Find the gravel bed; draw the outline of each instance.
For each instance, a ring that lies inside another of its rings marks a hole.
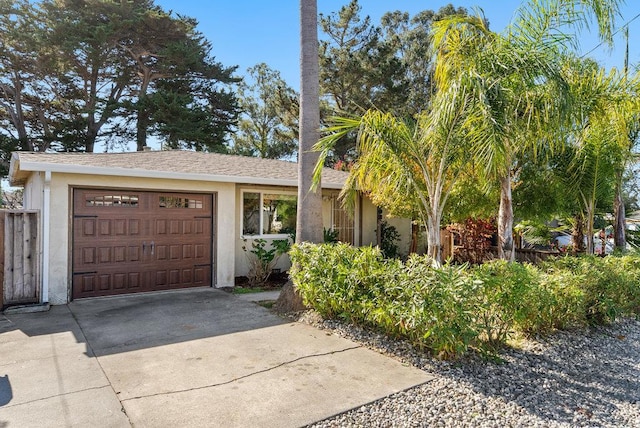
[[[334,321],[321,319],[311,311],[301,315],[299,320],[326,329],[433,374],[436,378],[428,383],[388,397],[312,425],[317,428],[336,427],[640,427],[640,320],[624,319],[610,326],[570,332],[562,331],[545,338],[518,342],[517,347],[505,349],[500,355],[501,362],[488,361],[473,355],[454,362],[439,361],[414,348],[405,342],[391,339],[364,329]]]

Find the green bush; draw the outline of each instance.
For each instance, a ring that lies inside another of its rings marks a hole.
[[[490,353],[505,345],[511,335],[518,332],[528,335],[545,333],[555,329],[610,322],[620,315],[640,315],[640,256],[606,257],[567,257],[550,260],[539,267],[523,264],[494,261],[477,267],[446,265],[435,269],[429,257],[413,255],[405,262],[385,259],[379,249],[370,247],[355,248],[345,244],[301,244],[293,247],[290,253],[293,266],[291,276],[305,303],[327,318],[340,318],[356,324],[367,325],[392,336],[403,337],[443,358],[452,358],[465,353],[471,347]]]

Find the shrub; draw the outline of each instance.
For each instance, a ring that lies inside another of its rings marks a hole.
[[[512,333],[519,332],[529,335],[544,333],[557,329],[611,321],[622,314],[640,314],[640,258],[636,256],[610,257],[567,257],[549,260],[539,268],[532,265],[494,261],[477,267],[446,265],[435,269],[429,257],[413,255],[404,263],[399,260],[385,259],[379,249],[370,247],[355,248],[345,244],[295,245],[290,253],[293,265],[291,276],[305,303],[325,317],[341,318],[350,322],[370,326],[389,335],[402,337],[442,358],[457,357],[472,347],[486,353],[493,353],[507,342]]]
[[[251,242],[251,249],[247,248],[247,240],[245,239],[245,243],[242,248],[248,256],[249,266],[249,270],[247,276],[250,285],[255,286],[259,286],[265,284],[268,280],[275,266],[282,255],[288,252],[291,246],[291,242],[287,239],[280,239],[272,240],[269,248],[267,248],[267,241],[264,239],[256,239]]]

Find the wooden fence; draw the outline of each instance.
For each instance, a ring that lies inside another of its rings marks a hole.
[[[0,210],[0,243],[4,243],[0,247],[0,272],[2,289],[0,295],[0,308],[11,305],[38,303],[40,299],[40,267],[38,254],[39,226],[38,211],[14,210]]]

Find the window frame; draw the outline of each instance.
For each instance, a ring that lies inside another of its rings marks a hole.
[[[275,189],[242,189],[240,196],[240,235],[242,239],[279,239],[288,238],[292,235],[289,233],[267,234],[263,234],[264,226],[263,222],[265,217],[260,214],[259,225],[258,224],[259,234],[244,234],[244,206],[245,198],[244,196],[246,193],[259,194],[259,200],[258,207],[264,207],[264,195],[266,194],[282,196],[293,196],[296,200],[296,215],[297,213],[297,198],[298,196],[296,191],[286,191]]]

